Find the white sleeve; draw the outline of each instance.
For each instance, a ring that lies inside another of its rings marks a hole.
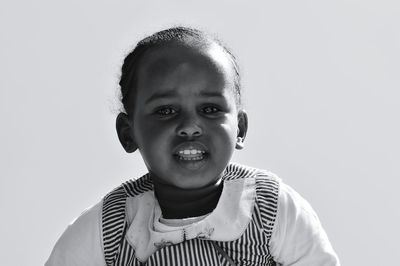
[[[103,248],[101,234],[101,223],[102,201],[101,202],[88,209],[83,213],[71,224],[67,228],[57,242],[45,266],[105,266],[106,264],[104,258]]]
[[[270,251],[275,261],[285,266],[339,266],[340,262],[330,243],[326,234],[316,214],[307,201],[291,188],[285,184],[281,182],[279,194],[277,215],[270,242]]]

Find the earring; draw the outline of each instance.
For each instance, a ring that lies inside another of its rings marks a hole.
[[[236,148],[236,149],[240,150],[244,148],[243,138],[241,137],[237,137]]]

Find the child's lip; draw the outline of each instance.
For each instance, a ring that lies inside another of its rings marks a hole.
[[[178,145],[174,150],[173,156],[174,156],[179,164],[184,168],[191,171],[199,170],[206,164],[208,156],[209,156],[207,147],[203,144],[199,142],[195,141],[196,142],[184,142]],[[193,155],[192,153],[193,150]]]
[[[201,152],[202,154],[207,153],[208,153],[208,151],[205,145],[199,142],[185,142],[180,144],[174,149],[173,154],[176,155],[182,155],[182,151],[192,150],[196,150]],[[190,156],[190,154],[185,154],[188,156]]]

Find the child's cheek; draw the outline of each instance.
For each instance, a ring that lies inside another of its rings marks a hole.
[[[236,116],[232,114],[227,114],[224,121],[221,125],[223,128],[226,133],[227,131],[227,134],[232,135],[236,137],[238,128],[238,122]]]

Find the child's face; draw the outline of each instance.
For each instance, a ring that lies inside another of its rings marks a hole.
[[[207,48],[188,48],[176,44],[165,47],[155,48],[148,52],[143,58],[138,76],[137,90],[135,99],[132,126],[133,137],[150,172],[158,181],[182,188],[197,188],[205,186],[219,179],[224,169],[229,162],[234,151],[238,134],[244,135],[247,129],[243,125],[243,119],[247,121],[246,115],[243,111],[239,111],[235,103],[233,78],[234,73],[230,61],[220,47],[215,45]]]

